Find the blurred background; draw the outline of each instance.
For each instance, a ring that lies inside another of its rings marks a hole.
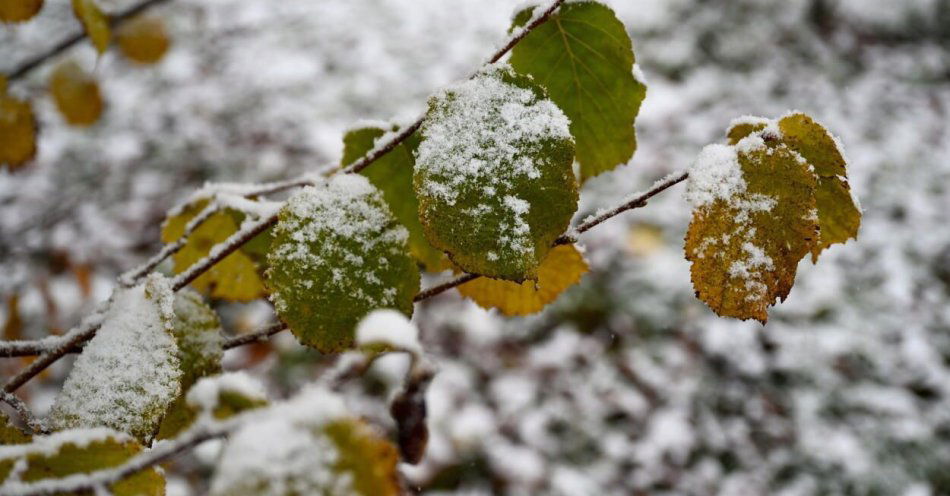
[[[704,144],[721,141],[731,119],[746,114],[775,117],[790,109],[805,110],[840,136],[850,160],[851,183],[864,208],[860,239],[827,250],[817,266],[803,260],[790,299],[773,310],[767,326],[717,317],[694,297],[681,246],[691,211],[680,186],[584,235],[591,273],[537,317],[507,319],[461,299],[454,291],[419,305],[413,319],[441,369],[428,392],[431,438],[423,463],[402,468],[414,489],[427,494],[950,495],[950,0],[614,0],[610,2],[629,29],[649,90],[637,124],[639,148],[631,163],[585,184],[579,218],[690,164]],[[164,212],[206,181],[262,181],[289,178],[339,161],[342,133],[365,119],[411,119],[424,110],[427,94],[473,71],[504,38],[516,0],[173,0],[152,11],[165,20],[174,42],[156,66],[135,67],[111,51],[98,60],[87,41],[65,55],[96,71],[107,107],[100,122],[88,130],[66,126],[45,90],[53,61],[11,87],[13,95],[32,98],[41,129],[37,161],[15,174],[0,169],[0,319],[5,339],[32,339],[66,330],[110,292],[116,275],[157,251]],[[228,352],[226,368],[249,368],[267,381],[275,397],[290,395],[332,361],[282,335],[271,342]],[[0,25],[0,74],[79,29],[66,0],[48,0],[40,16],[21,26]],[[395,357],[382,360],[349,391],[354,407],[383,426],[391,426],[386,404],[407,364]],[[201,494],[219,446],[210,442],[169,468],[169,495]],[[70,365],[67,359],[20,391],[35,410],[44,414]],[[219,305],[229,331],[246,333],[272,317],[266,304]],[[26,363],[20,359],[3,359],[0,374],[7,378]],[[117,11],[132,2],[100,0],[105,11]]]

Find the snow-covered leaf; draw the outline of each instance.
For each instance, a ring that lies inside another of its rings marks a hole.
[[[694,207],[693,218],[686,236],[686,257],[691,263],[692,281],[698,297],[719,315],[767,322],[767,309],[778,298],[785,299],[792,287],[798,263],[816,245],[818,238],[818,222],[815,196],[816,178],[807,162],[796,152],[773,137],[755,134],[744,138],[735,145],[709,145],[702,152],[691,169],[687,195]]]
[[[0,22],[9,23],[14,23],[27,21],[36,15],[41,9],[43,5],[43,0],[0,0]]]
[[[75,16],[79,19],[87,35],[97,51],[101,54],[105,52],[109,44],[111,36],[110,26],[108,17],[102,12],[94,0],[72,0],[72,5]]]
[[[467,272],[516,281],[536,279],[538,266],[550,249],[553,240],[566,229],[577,206],[577,185],[572,169],[574,147],[567,117],[528,76],[517,74],[508,65],[494,65],[482,71],[470,80],[451,86],[430,99],[427,117],[421,131],[423,138],[417,153],[414,186],[420,204],[419,214],[427,237],[432,245],[446,252],[454,263]]]
[[[247,423],[231,437],[221,456],[211,487],[211,494],[217,496],[279,496],[303,494],[384,496],[400,494],[396,466],[398,459],[396,448],[366,424],[351,417],[339,396],[325,389],[309,388],[294,399],[259,412],[259,418]]]
[[[119,48],[126,57],[136,62],[144,64],[151,64],[160,60],[169,48],[170,40],[165,28],[163,21],[159,18],[151,16],[140,16],[125,22],[117,29],[116,38]]]
[[[409,231],[409,243],[410,253],[427,271],[438,272],[444,268],[444,256],[442,252],[432,247],[426,239],[419,219],[418,202],[412,187],[413,168],[415,163],[414,155],[419,143],[419,137],[416,133],[360,173],[366,177],[382,192],[383,196],[394,216]],[[365,127],[349,131],[344,137],[344,146],[342,164],[350,164],[374,148],[377,140],[387,135],[387,130],[377,127]],[[392,128],[388,132],[396,132],[399,128]]]
[[[237,301],[251,301],[259,298],[265,294],[265,289],[256,264],[245,251],[237,250],[226,257],[192,282],[191,286],[203,293],[209,294],[213,298]],[[210,217],[190,235],[185,246],[173,256],[175,273],[180,273],[208,255],[212,247],[225,240],[238,230],[238,222],[232,214],[227,211],[219,211]],[[203,210],[208,202],[199,201],[166,219],[162,231],[162,241],[166,243],[174,242],[182,236],[189,221]],[[251,240],[252,244],[259,238],[266,238],[270,233],[265,232]]]
[[[836,243],[844,243],[850,239],[856,239],[861,222],[861,209],[850,188],[847,163],[839,142],[828,130],[804,113],[792,112],[781,118],[776,122],[766,118],[748,117],[738,119],[732,123],[727,135],[731,143],[735,143],[749,135],[769,128],[768,132],[802,156],[813,168],[818,180],[816,195],[820,233],[819,240],[812,251],[812,258],[815,262],[823,250]]]
[[[0,165],[5,164],[14,170],[34,158],[36,152],[37,125],[30,102],[20,100],[7,95],[5,79],[0,75]]]
[[[533,76],[534,80],[546,88],[550,97],[571,120],[571,131],[576,141],[576,159],[580,163],[581,179],[592,177],[629,162],[636,148],[634,123],[646,93],[646,86],[634,76],[635,59],[631,41],[624,26],[609,7],[594,1],[566,2],[547,22],[531,32],[513,48],[510,62],[516,71]],[[529,8],[517,14],[514,23],[515,30],[531,18],[535,8]]]
[[[409,254],[407,230],[399,224],[389,210],[380,192],[363,176],[343,173],[318,186],[304,188],[292,197],[280,212],[280,219],[274,231],[274,240],[268,259],[267,282],[278,315],[302,343],[324,352],[334,352],[353,346],[355,325],[370,311],[381,308],[394,308],[410,316],[413,310],[413,297],[419,289],[419,271]]]
[[[182,372],[179,395],[170,406],[164,417],[157,438],[162,439],[170,439],[192,422],[194,414],[187,406],[185,399],[186,393],[198,379],[221,372],[221,359],[223,355],[223,337],[218,316],[202,299],[198,293],[190,289],[185,289],[176,293],[174,305],[175,313],[172,332],[178,346],[178,356]]]
[[[519,283],[487,278],[479,278],[461,285],[457,288],[461,294],[471,299],[484,308],[497,308],[506,316],[527,315],[539,312],[568,288],[580,281],[582,275],[588,271],[588,266],[580,252],[572,245],[560,245],[550,251],[538,270],[538,282],[526,281]]]
[[[86,72],[74,61],[67,61],[57,66],[51,75],[49,83],[51,93],[58,109],[68,123],[75,126],[88,126],[96,122],[102,114],[103,108],[103,102],[97,82],[94,77]]]
[[[188,391],[186,399],[188,408],[196,415],[206,413],[219,420],[226,419],[236,414],[268,405],[267,398],[263,386],[259,381],[242,371],[238,371],[202,378]]]
[[[178,395],[182,373],[179,363],[178,350],[172,331],[174,315],[174,297],[167,280],[154,273],[144,283],[129,289],[116,289],[101,327],[84,348],[54,403],[50,416],[51,425],[56,429],[105,426],[129,434],[145,443],[154,436],[168,407]]]
[[[114,467],[122,464],[142,451],[142,445],[125,435],[107,428],[66,430],[47,436],[37,436],[28,444],[0,447],[0,494],[5,485],[18,483],[8,479],[11,467],[16,463],[23,463],[23,471],[18,474],[19,483],[30,483],[50,479],[57,479]],[[148,468],[109,486],[110,494],[117,496],[163,496],[165,492],[165,480],[157,468]]]

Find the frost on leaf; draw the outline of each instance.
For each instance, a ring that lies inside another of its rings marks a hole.
[[[432,247],[424,235],[422,226],[419,220],[418,201],[412,186],[413,169],[415,162],[414,154],[419,144],[418,134],[414,134],[388,153],[379,158],[371,167],[366,168],[360,172],[382,192],[383,197],[395,217],[409,232],[409,247],[411,255],[429,272],[440,272],[444,267],[444,256],[441,251]],[[388,132],[378,127],[364,127],[349,131],[344,137],[344,146],[342,164],[346,165],[354,162],[373,149],[379,141],[385,139],[399,130],[394,127]]]
[[[594,1],[567,2],[546,22],[535,29],[513,48],[510,63],[517,72],[533,75],[535,81],[545,87],[550,97],[571,120],[571,131],[576,141],[576,156],[584,180],[629,162],[636,148],[634,123],[646,93],[646,86],[635,75],[635,58],[631,41],[624,26],[609,7]],[[520,26],[530,20],[533,9],[526,9],[515,16],[514,27]]]
[[[767,322],[767,307],[788,295],[793,284],[798,262],[817,244],[818,234],[815,193],[816,179],[809,165],[798,153],[773,137],[756,135],[746,137],[734,145],[709,145],[703,150],[690,170],[687,197],[694,206],[693,218],[686,236],[686,257],[691,263],[692,281],[698,297],[719,315]]]
[[[111,36],[109,21],[108,17],[102,12],[94,0],[72,0],[72,5],[74,13],[81,23],[87,35],[92,43],[100,54],[105,52],[109,44]]]
[[[35,16],[41,9],[43,5],[43,0],[0,0],[0,22],[9,23],[16,23],[26,21]]]
[[[334,352],[353,346],[355,325],[370,311],[380,308],[394,308],[410,316],[413,310],[413,298],[420,285],[419,273],[415,263],[409,255],[407,230],[398,223],[388,208],[381,193],[365,177],[345,173],[317,186],[304,188],[292,197],[280,212],[271,251],[268,257],[267,284],[278,315],[289,327],[300,342],[324,352]]]
[[[150,440],[157,430],[166,410],[179,393],[179,384],[182,374],[179,364],[178,349],[172,334],[174,298],[167,280],[153,273],[144,283],[130,289],[116,289],[101,327],[93,339],[88,342],[69,375],[51,410],[50,419],[55,429],[104,426],[129,434],[143,442]]]
[[[367,425],[350,417],[340,397],[326,389],[310,388],[291,400],[261,411],[257,420],[247,423],[231,437],[223,452],[211,484],[211,494],[215,496],[278,496],[303,494],[384,496],[400,494],[396,466],[398,459],[396,448]]]
[[[484,308],[496,308],[504,314],[510,316],[527,315],[539,312],[567,289],[580,281],[582,275],[588,271],[588,265],[579,251],[572,245],[561,245],[552,249],[539,267],[537,283],[530,281],[519,283],[482,277],[458,286],[458,291]]]
[[[828,130],[805,114],[798,112],[793,112],[775,121],[766,118],[746,117],[734,121],[727,134],[732,144],[755,132],[769,133],[803,157],[814,169],[818,183],[816,195],[820,234],[819,241],[812,250],[812,261],[816,261],[821,252],[833,244],[846,242],[850,239],[856,239],[861,221],[861,208],[851,189],[848,180],[847,163],[840,143]]]
[[[126,22],[117,30],[116,37],[119,48],[126,57],[135,62],[145,64],[152,64],[161,59],[169,47],[170,41],[163,22],[160,18],[149,16],[140,16]]]
[[[577,206],[577,185],[572,169],[574,147],[566,116],[529,77],[517,74],[507,65],[493,65],[469,80],[446,89],[430,99],[427,117],[421,131],[423,139],[417,152],[414,185],[419,202],[419,213],[425,233],[432,245],[446,252],[454,263],[467,272],[516,281],[536,279],[538,266],[548,252],[554,239],[566,229]]]
[[[194,414],[187,406],[184,395],[200,378],[219,373],[223,354],[223,337],[218,316],[203,300],[198,293],[190,289],[185,289],[175,294],[173,324],[172,331],[178,347],[178,357],[182,374],[180,381],[180,394],[170,406],[162,421],[158,434],[158,439],[172,438],[193,420]]]
[[[36,153],[36,139],[37,129],[36,122],[31,105],[27,102],[8,96],[6,92],[6,80],[0,75],[0,165],[5,164],[14,169],[23,165],[34,157]]]
[[[265,294],[264,284],[259,274],[258,266],[252,259],[250,254],[244,250],[237,250],[226,257],[192,282],[191,286],[203,293],[209,294],[213,298],[237,301],[251,301],[259,298]],[[225,240],[237,231],[242,214],[219,211],[204,222],[190,235],[184,247],[173,256],[175,273],[181,273],[208,255],[212,247]],[[176,242],[184,233],[188,222],[205,208],[207,201],[200,201],[167,218],[162,229],[162,241],[166,243]],[[253,245],[268,237],[269,233],[265,232],[251,240],[247,245]]]
[[[136,441],[121,433],[105,428],[64,430],[47,436],[37,436],[28,444],[0,446],[0,494],[4,494],[4,489],[13,489],[21,485],[74,476],[119,466],[142,451],[142,446]],[[134,474],[108,487],[109,493],[118,496],[160,496],[165,494],[165,480],[157,468],[149,468]],[[17,476],[10,475],[12,467],[16,467]]]
[[[74,61],[68,61],[59,65],[52,73],[50,77],[50,91],[58,109],[68,123],[75,126],[88,126],[96,122],[102,114],[103,104],[97,81]]]

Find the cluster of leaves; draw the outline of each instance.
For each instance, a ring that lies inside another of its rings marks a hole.
[[[627,31],[609,8],[599,2],[587,1],[566,3],[513,47],[510,63],[491,64],[470,79],[433,95],[422,126],[379,157],[375,165],[358,171],[369,184],[343,178],[347,169],[325,184],[303,190],[289,200],[279,214],[277,225],[250,244],[235,252],[194,282],[193,287],[215,298],[244,301],[268,294],[281,318],[301,342],[328,353],[352,347],[356,322],[375,308],[390,307],[411,315],[420,270],[434,272],[449,269],[487,276],[460,287],[461,293],[487,308],[497,308],[508,316],[537,313],[588,270],[579,250],[568,245],[554,249],[554,241],[564,232],[576,210],[579,182],[628,162],[635,150],[634,122],[646,88],[635,76],[634,55]],[[224,208],[199,227],[175,256],[175,272],[182,272],[239,229],[243,214]],[[343,139],[343,164],[351,164],[386,144],[402,130],[396,125],[380,125],[351,129]],[[184,233],[186,224],[209,204],[201,198],[167,219],[162,239],[172,243]],[[511,29],[514,35],[544,11],[540,6],[517,12]],[[347,193],[368,188],[363,195]],[[579,178],[572,168],[580,163]]]
[[[113,35],[110,17],[101,10],[94,0],[72,0],[73,12],[81,24],[87,37],[100,55],[104,54],[115,37],[119,50],[128,60],[140,64],[151,64],[159,61],[169,48],[170,40],[162,21],[156,17],[140,16],[122,21]],[[48,84],[54,103],[68,124],[81,127],[89,126],[98,121],[102,114],[105,106],[96,77],[74,60],[64,60],[51,72]],[[7,94],[7,82],[5,77],[0,73],[0,164],[16,169],[25,165],[35,157],[36,149],[37,127],[30,102],[17,99]],[[43,5],[43,0],[2,0],[0,4],[0,23],[21,23],[29,20],[39,13]]]

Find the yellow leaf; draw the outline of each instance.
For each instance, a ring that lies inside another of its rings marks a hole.
[[[395,495],[400,494],[397,471],[398,453],[394,445],[386,439],[377,435],[368,425],[358,420],[343,419],[324,426],[324,434],[331,439],[338,453],[338,459],[333,469],[338,473],[352,473],[353,494],[378,496]]]
[[[552,249],[539,267],[537,286],[532,280],[519,283],[482,277],[461,285],[457,288],[461,294],[471,299],[484,308],[496,308],[506,315],[513,316],[537,313],[554,300],[569,287],[580,281],[582,275],[588,271],[588,266],[580,252],[572,245],[561,245]]]
[[[254,262],[243,251],[235,251],[192,282],[192,287],[214,298],[236,301],[251,301],[262,297],[265,293],[264,285]],[[211,248],[237,231],[238,226],[231,214],[222,211],[215,214],[208,219],[191,234],[185,246],[173,256],[174,269],[177,274],[183,272],[196,262],[207,256]],[[162,229],[162,241],[166,243],[174,242],[181,237],[189,220],[198,214],[205,206],[207,202],[200,202],[187,208],[179,214],[167,219]]]
[[[43,5],[43,0],[0,0],[0,22],[11,23],[22,22],[30,19],[36,15],[41,9]]]
[[[97,50],[100,54],[104,53],[109,44],[111,35],[109,21],[108,17],[99,9],[94,0],[72,0],[73,11],[76,16],[81,22],[86,33]]]
[[[735,146],[711,145],[704,150],[691,172],[688,196],[696,203],[685,243],[686,258],[691,262],[691,274],[696,295],[720,316],[767,321],[767,310],[778,298],[785,299],[792,287],[798,263],[817,244],[818,232],[815,192],[817,180],[805,161],[785,144],[775,139],[766,140],[756,135],[745,138]],[[708,182],[702,180],[704,166],[718,169]],[[742,181],[723,181],[725,169]],[[742,184],[731,191],[725,191],[724,184]]]
[[[71,61],[60,64],[53,72],[50,79],[50,89],[57,107],[68,123],[77,126],[88,126],[98,121],[103,109],[103,103],[96,80],[82,69],[76,62]]]
[[[5,80],[0,76],[0,164],[6,164],[14,169],[33,159],[36,152],[36,122],[30,103],[5,95]]]
[[[159,18],[147,16],[140,16],[124,23],[117,31],[117,41],[120,49],[127,58],[136,62],[146,64],[154,63],[161,59],[171,44],[163,22]]]

